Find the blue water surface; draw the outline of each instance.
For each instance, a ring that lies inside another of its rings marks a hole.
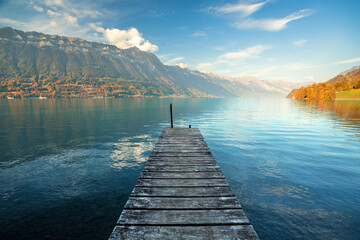
[[[185,127],[190,124],[200,129],[207,142],[260,238],[265,239],[360,239],[360,101],[303,101],[278,98],[234,98],[230,99],[116,99],[0,100],[0,239],[107,239],[110,234],[133,187],[163,127],[169,125],[169,103],[173,102],[175,127]]]

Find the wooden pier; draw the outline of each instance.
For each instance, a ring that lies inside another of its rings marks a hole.
[[[199,130],[195,128],[164,128],[154,149],[149,158],[147,163],[142,172],[134,189],[125,206],[109,239],[221,239],[258,239],[257,235],[241,207]]]

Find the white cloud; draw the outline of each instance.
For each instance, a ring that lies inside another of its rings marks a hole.
[[[304,69],[308,69],[313,67],[313,65],[310,65],[303,62],[298,62],[280,65],[269,65],[265,66],[260,62],[256,64],[240,64],[242,65],[237,64],[233,65],[232,62],[227,62],[226,64],[220,63],[217,60],[213,62],[206,62],[198,64],[196,67],[198,70],[206,73],[210,72],[222,75],[235,76],[242,76],[263,77],[268,78],[277,77],[277,75],[286,74],[294,75],[294,71],[298,76],[298,73],[303,73]]]
[[[52,21],[51,19],[50,24],[52,27],[57,27],[57,22],[53,20]]]
[[[89,26],[93,29],[98,32],[104,33],[105,31],[105,29],[97,25],[99,25],[102,23],[97,24],[99,23],[89,23]]]
[[[167,60],[165,59],[167,59],[172,55],[170,54],[163,54],[161,55],[157,55],[157,57],[163,62]]]
[[[158,50],[158,48],[156,45],[152,44],[147,40],[145,40],[136,28],[131,28],[127,30],[121,30],[113,28],[114,29],[108,29],[110,28],[105,29],[93,23],[89,24],[89,26],[98,32],[101,32],[106,40],[111,44],[112,44],[121,49],[125,49],[133,47],[138,47],[140,50],[154,52]]]
[[[41,12],[45,11],[43,10],[45,9],[41,7],[36,5],[33,5],[33,7],[36,11]]]
[[[233,77],[224,77],[224,79],[234,82],[239,82],[247,84],[252,81],[254,81],[259,80],[259,76],[255,75],[253,76],[249,76]]]
[[[270,49],[273,47],[266,45],[255,45],[255,46],[247,48],[246,49],[234,52],[230,52],[223,54],[219,57],[220,61],[221,59],[228,60],[239,60],[251,58],[257,58],[260,54],[266,50]]]
[[[88,17],[92,18],[96,18],[103,14],[101,13],[107,11],[103,9],[100,11],[93,8],[95,7],[88,4],[84,5],[83,3],[70,2],[67,0],[45,0],[44,3],[49,9],[48,14],[52,16],[58,16],[62,14],[66,14],[74,16],[81,19]],[[51,11],[49,14],[49,10]]]
[[[62,16],[65,21],[73,26],[78,27],[79,27],[78,22],[78,18],[74,16],[73,16],[66,12],[62,14],[63,13],[58,12],[48,9],[47,12],[48,15],[53,18],[57,18],[61,16]],[[52,25],[54,25],[50,23],[52,22],[49,23]],[[53,19],[52,21],[54,21]]]
[[[220,51],[222,51],[226,49],[224,46],[215,46],[214,48],[213,46],[213,50]]]
[[[227,4],[224,6],[219,8],[213,9],[215,12],[222,13],[240,13],[242,17],[245,17],[250,15],[257,11],[261,8],[267,3],[270,1],[268,0],[266,0],[266,1],[254,4],[244,3],[241,1],[235,4]]]
[[[342,61],[336,62],[336,64],[340,64],[355,63],[360,62],[360,58],[352,58],[354,59],[350,59]]]
[[[70,15],[71,14],[65,13],[64,14],[65,21],[66,19],[71,25],[75,26],[79,26],[77,21],[79,20],[75,17]]]
[[[308,42],[308,40],[303,39],[299,39],[301,40],[293,41],[293,45],[297,46],[301,46]]]
[[[68,10],[76,15],[79,18],[87,18],[85,17],[96,18],[103,14],[100,11],[88,9],[76,9],[72,8]]]
[[[315,78],[312,76],[307,76],[309,77],[304,78],[309,81],[313,81]]]
[[[139,45],[138,48],[143,51],[145,51],[156,52],[158,50],[158,46],[155,45],[150,43],[147,39],[143,44]]]
[[[26,7],[32,10],[34,14],[28,16],[26,23],[18,21],[18,18],[13,19],[7,18],[2,18],[1,22],[5,25],[8,26],[26,31],[36,31],[48,34],[52,34],[77,37],[92,41],[104,41],[103,38],[94,36],[93,31],[86,23],[91,18],[90,14],[95,14],[92,16],[97,16],[97,12],[101,12],[103,14],[108,14],[107,10],[98,6],[102,4],[95,2],[84,3],[83,1],[77,2],[78,1],[60,0],[30,0],[25,3],[24,1],[17,1],[20,3],[13,3],[19,7]],[[41,7],[43,12],[39,12]],[[34,8],[39,7],[37,10]]]
[[[300,19],[308,16],[312,14],[314,12],[309,9],[304,9],[297,12],[291,14],[283,18],[279,19],[264,19],[262,20],[246,19],[238,22],[234,24],[235,27],[239,29],[256,29],[270,31],[276,32],[281,30],[287,27],[287,24],[292,21]]]
[[[197,32],[196,32],[190,35],[192,37],[204,37],[208,35],[203,31],[199,31]]]
[[[285,71],[285,70],[290,71],[297,71],[305,69],[312,67],[311,66],[303,62],[296,62],[294,63],[282,65],[275,65],[267,67],[261,68],[257,67],[248,69],[248,70],[242,72],[241,75],[258,75],[260,76],[270,74],[274,72]]]
[[[8,25],[22,28],[23,27],[27,24],[26,23],[19,21],[7,18],[0,18],[0,23],[3,23],[4,25]]]
[[[164,63],[167,65],[171,65],[175,64],[175,63],[180,61],[185,59],[182,57],[177,57],[175,58],[174,58],[170,60],[169,60],[166,62]]]
[[[47,13],[48,15],[53,17],[57,17],[62,15],[61,14],[57,12],[53,11],[49,9],[48,8]]]
[[[61,0],[45,0],[44,3],[46,5],[50,7],[57,7],[55,6],[65,7],[65,5],[63,1]]]
[[[250,18],[249,16],[258,11],[266,4],[272,0],[266,0],[261,2],[253,3],[255,1],[241,1],[241,0],[234,4],[227,4],[223,6],[219,7],[209,7],[204,10],[203,11],[209,14],[237,14],[238,18],[232,18],[235,19],[232,25],[233,26],[239,29],[256,29],[276,32],[286,28],[288,23],[292,21],[297,20],[310,15],[313,14],[313,11],[309,9],[304,9],[293,13],[283,18],[254,19]]]
[[[296,62],[296,63],[284,65],[281,67],[289,70],[301,70],[306,69],[312,67],[312,66],[306,63],[302,62]]]
[[[223,54],[217,57],[214,61],[210,62],[206,62],[200,63],[195,67],[203,72],[216,72],[219,74],[227,74],[234,71],[234,69],[238,69],[239,63],[243,64],[245,59],[251,59],[260,58],[260,55],[265,51],[272,48],[272,46],[259,44],[248,48],[237,51],[229,52]],[[255,75],[253,73],[246,75]]]
[[[175,65],[179,66],[179,67],[184,69],[189,67],[189,64],[187,63],[178,63]]]
[[[197,69],[204,72],[209,72],[213,66],[213,65],[212,63],[204,62],[206,63],[201,63],[196,66]]]
[[[189,68],[189,64],[187,63],[180,62],[180,61],[184,60],[184,57],[176,57],[169,60],[165,60],[172,56],[171,54],[166,54],[164,55],[157,55],[158,58],[166,65],[174,65],[178,66],[182,68]]]

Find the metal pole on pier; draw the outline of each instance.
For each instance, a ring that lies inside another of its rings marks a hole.
[[[172,104],[170,104],[170,112],[171,124],[171,128],[173,128],[173,119],[172,108]]]

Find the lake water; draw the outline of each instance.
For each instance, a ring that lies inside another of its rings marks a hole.
[[[190,124],[200,129],[235,193],[240,200],[249,219],[262,239],[360,239],[360,101],[300,101],[277,98],[235,98],[231,99],[141,99],[5,100],[0,100],[0,239],[105,239],[109,236],[134,185],[163,127],[169,125],[169,103],[173,102],[175,126],[184,127]]]

